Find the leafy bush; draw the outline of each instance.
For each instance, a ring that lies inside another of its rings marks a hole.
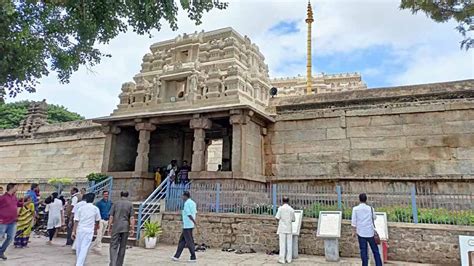
[[[104,180],[108,177],[106,174],[100,173],[91,173],[85,177],[89,180],[87,181],[95,181],[96,183],[100,182]]]
[[[71,178],[67,178],[66,177],[62,178],[52,178],[48,180],[48,184],[49,184],[56,187],[61,186],[70,185],[74,182],[73,181]]]
[[[443,208],[418,208],[418,222],[421,223],[440,224],[463,225],[474,225],[474,210],[451,210]],[[413,223],[414,220],[411,206],[389,206],[387,207],[382,207],[376,208],[376,212],[383,212],[387,213],[387,218],[389,222],[400,222]],[[323,205],[317,202],[304,210],[304,216],[307,217],[318,218],[320,211],[337,211],[337,205]],[[352,210],[350,207],[342,210],[344,219],[350,219]]]
[[[158,236],[162,234],[162,229],[160,225],[156,222],[146,221],[144,224],[144,229],[145,231],[144,236],[146,237],[153,238]]]

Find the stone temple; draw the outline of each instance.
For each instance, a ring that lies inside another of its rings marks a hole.
[[[89,120],[47,125],[42,112],[31,113],[21,128],[0,130],[0,184],[14,180],[19,183],[38,182],[53,177],[71,177],[82,181],[90,172],[102,172],[114,176],[114,188],[128,188],[136,199],[143,199],[154,189],[153,168],[166,166],[174,158],[180,164],[185,160],[191,163],[190,178],[196,183],[214,182],[263,186],[273,183],[299,182],[311,186],[333,186],[340,183],[350,187],[365,186],[378,191],[389,191],[393,185],[408,186],[413,183],[437,191],[451,191],[464,192],[474,190],[474,80],[470,80],[389,88],[368,89],[358,73],[314,75],[290,78],[270,78],[264,56],[254,42],[230,28],[180,35],[173,39],[155,43],[144,57],[140,72],[122,86],[117,107],[109,116]],[[279,90],[274,98],[268,92],[272,86]],[[219,163],[223,171],[216,171]]]

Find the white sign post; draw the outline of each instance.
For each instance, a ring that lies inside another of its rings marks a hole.
[[[460,253],[461,261],[461,265],[464,266],[469,266],[474,265],[474,236],[464,236],[460,235],[459,238]]]
[[[293,251],[292,253],[293,259],[296,259],[298,256],[298,236],[299,236],[302,223],[303,215],[303,210],[295,210],[295,222],[292,223],[292,235],[293,233],[292,240],[293,244],[292,242]]]
[[[317,237],[320,237],[324,239],[325,255],[326,261],[335,262],[339,261],[339,247],[338,240],[341,234],[342,211],[320,211],[319,215],[317,233]]]
[[[375,226],[375,230],[376,230],[380,238],[381,242],[378,246],[379,250],[379,253],[381,257],[382,263],[383,265],[384,251],[383,246],[384,242],[388,241],[388,229],[387,216],[385,212],[375,212],[376,218],[374,222]],[[370,255],[370,259],[373,263],[371,264],[375,265],[375,261],[374,257],[372,252],[369,252]]]

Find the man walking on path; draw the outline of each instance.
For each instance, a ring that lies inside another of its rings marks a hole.
[[[75,224],[74,225],[73,235],[72,236],[76,243],[76,266],[83,266],[85,262],[88,252],[90,246],[93,238],[94,233],[94,229],[98,226],[98,222],[100,221],[100,214],[99,210],[93,203],[95,197],[95,193],[89,193],[83,196],[85,198],[86,204],[81,207],[77,212],[74,217]]]
[[[282,202],[283,200],[283,205],[279,207],[276,215],[276,219],[278,219],[279,223],[277,233],[279,236],[279,258],[278,262],[282,264],[291,263],[293,254],[292,253],[293,249],[292,244],[292,224],[295,220],[295,213],[293,208],[289,204],[289,197],[283,197]]]
[[[183,231],[180,237],[176,253],[172,258],[173,261],[178,261],[184,248],[184,247],[188,247],[191,255],[189,262],[196,262],[195,248],[193,236],[192,232],[196,225],[196,214],[197,212],[196,207],[196,203],[192,200],[188,191],[185,191],[182,197],[184,201],[184,206],[182,212]]]
[[[80,197],[80,201],[74,206],[71,212],[71,216],[72,224],[74,221],[74,217],[76,213],[77,216],[78,211],[82,206],[86,205],[86,201],[84,197],[81,195]],[[76,243],[72,238],[72,249],[74,253],[76,249]],[[72,231],[74,230],[71,230],[71,234],[72,236]],[[73,224],[71,228],[75,227],[73,226]]]
[[[6,237],[3,242],[3,243],[0,247],[0,259],[7,260],[7,257],[5,256],[5,252],[15,235],[16,231],[16,224],[18,216],[17,208],[23,206],[17,199],[15,194],[17,190],[17,185],[13,183],[9,183],[7,186],[7,191],[4,195],[0,196],[0,236],[4,236],[6,233]]]
[[[71,190],[71,196],[72,194],[71,200],[71,204],[67,207],[66,212],[66,221],[67,229],[66,246],[71,245],[72,245],[74,241],[72,239],[72,233],[74,225],[73,213],[72,212],[73,208],[82,200],[82,196],[79,194],[79,190],[75,187],[74,186]]]
[[[109,221],[109,234],[111,235],[110,252],[110,266],[121,266],[123,265],[127,242],[129,234],[132,235],[134,234],[135,221],[134,220],[134,211],[132,202],[128,200],[129,193],[126,191],[122,191],[120,195],[121,195],[121,199],[112,205],[110,212]]]
[[[102,239],[107,229],[109,217],[109,213],[111,209],[112,205],[112,203],[109,199],[109,192],[107,191],[103,191],[102,194],[102,199],[96,203],[96,205],[100,211],[101,219],[99,223],[99,227],[98,229],[96,238],[93,243],[92,246],[96,252],[100,253],[102,249]]]
[[[368,266],[368,250],[367,243],[369,244],[372,250],[374,257],[376,266],[382,266],[382,263],[378,247],[375,241],[374,235],[375,235],[374,221],[376,217],[375,213],[372,207],[366,204],[367,200],[367,197],[365,193],[359,195],[360,204],[353,208],[352,215],[352,228],[353,230],[352,235],[354,236],[357,234],[360,250],[360,254],[363,266]]]

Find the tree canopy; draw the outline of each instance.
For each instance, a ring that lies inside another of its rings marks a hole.
[[[11,97],[23,91],[35,92],[35,86],[40,78],[48,75],[52,71],[56,72],[60,83],[68,83],[73,72],[78,70],[79,66],[84,65],[89,67],[100,63],[102,57],[111,55],[103,53],[97,48],[97,44],[106,44],[120,33],[130,29],[139,34],[150,34],[152,30],[160,30],[162,26],[162,21],[168,22],[171,29],[177,30],[178,26],[177,22],[178,6],[175,0],[119,0],[115,1],[105,0],[0,0],[0,87],[4,86]],[[181,7],[196,24],[200,24],[203,14],[214,8],[225,9],[228,4],[215,0],[179,0]]]
[[[0,129],[13,128],[19,127],[21,122],[26,116],[28,107],[31,103],[31,101],[20,101],[12,103],[0,104]],[[47,118],[47,123],[55,123],[72,121],[85,119],[84,117],[76,113],[69,111],[65,107],[57,105],[52,104],[48,104],[47,113],[48,117]]]
[[[470,0],[439,0],[435,1],[417,0],[401,0],[400,9],[410,9],[414,14],[422,10],[430,18],[437,22],[446,22],[451,19],[455,19],[459,24],[456,28],[464,38],[460,43],[460,47],[467,50],[474,47],[474,39],[471,37],[470,32],[474,31],[474,2]]]

